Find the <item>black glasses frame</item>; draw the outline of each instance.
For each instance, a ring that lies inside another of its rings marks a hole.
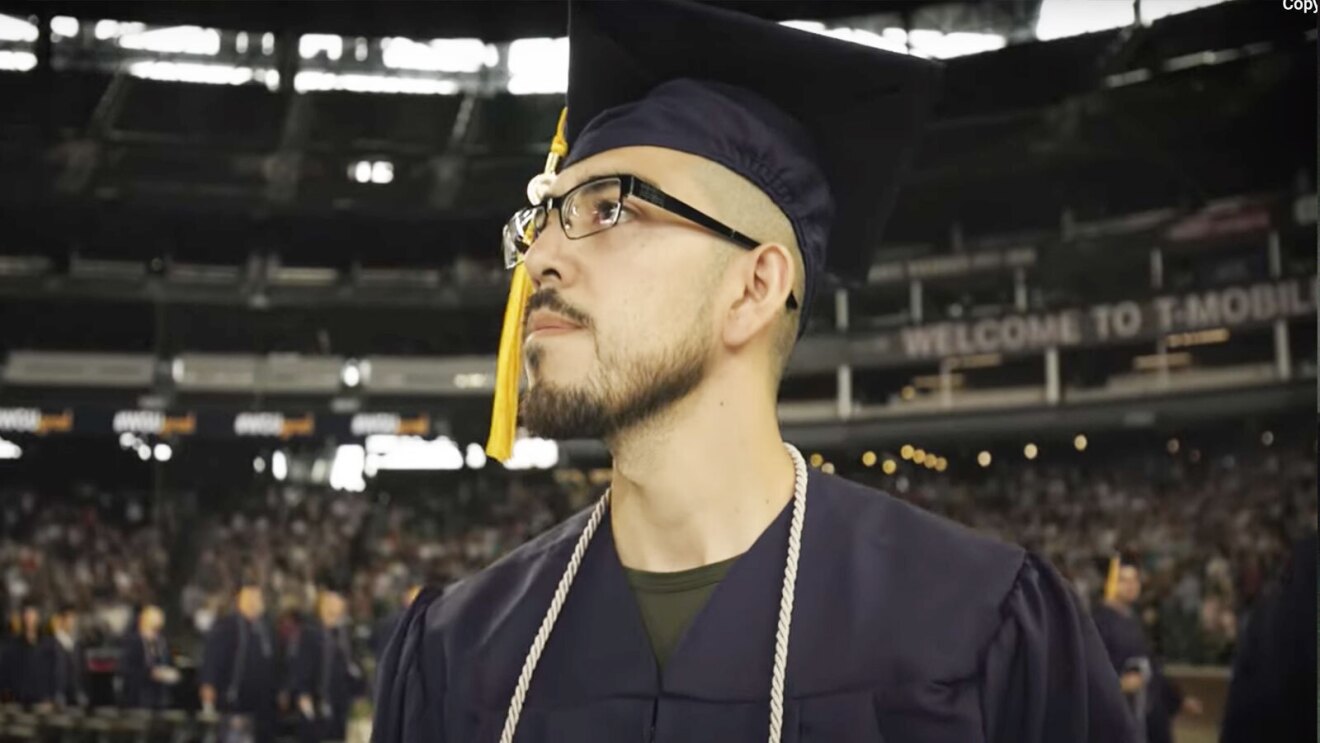
[[[617,225],[621,209],[617,210],[608,224],[585,234],[570,235],[562,207],[578,190],[610,180],[617,180],[620,184],[620,203],[629,198],[635,198],[683,218],[745,249],[754,249],[763,243],[742,233],[711,216],[635,176],[628,174],[616,174],[596,177],[585,181],[559,197],[549,197],[541,204],[517,211],[505,227],[506,265],[511,268],[523,252],[514,250],[509,241],[526,244],[525,228],[533,225],[537,235],[544,229],[550,210],[558,213],[561,229],[568,239],[582,239],[610,229]],[[796,310],[799,306],[795,296],[790,292],[786,303],[789,310]],[[519,253],[517,257],[510,255],[510,251]]]

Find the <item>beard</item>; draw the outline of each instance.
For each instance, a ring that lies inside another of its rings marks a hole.
[[[710,356],[700,325],[695,325],[692,332],[681,334],[681,340],[671,349],[607,365],[597,352],[599,372],[578,387],[539,382],[523,391],[520,402],[521,417],[530,434],[553,439],[593,438],[608,439],[623,431],[652,420],[692,392],[707,375]],[[543,348],[529,349],[528,363],[534,370],[539,364]]]

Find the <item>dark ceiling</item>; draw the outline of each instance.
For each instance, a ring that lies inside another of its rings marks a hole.
[[[567,3],[563,0],[432,0],[428,2],[393,2],[382,0],[344,0],[340,2],[293,2],[285,0],[266,2],[225,2],[215,1],[169,2],[61,0],[0,0],[0,11],[16,15],[70,15],[75,17],[132,20],[161,25],[193,24],[238,30],[289,30],[359,36],[407,35],[416,38],[474,37],[489,41],[504,41],[526,37],[561,36],[566,34]],[[935,0],[715,0],[709,3],[776,20],[799,19],[826,19],[884,13],[902,13],[939,3]]]

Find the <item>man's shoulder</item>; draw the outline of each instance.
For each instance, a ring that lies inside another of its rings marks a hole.
[[[574,515],[518,547],[484,569],[446,587],[441,591],[430,589],[423,598],[427,600],[425,623],[428,633],[439,631],[447,635],[454,627],[480,625],[516,606],[548,570],[559,576],[566,560],[565,554],[573,549],[589,518],[594,505]]]
[[[816,511],[823,511],[827,527],[836,533],[846,533],[863,548],[887,559],[901,559],[909,564],[915,561],[947,574],[950,579],[963,574],[982,576],[993,573],[1010,582],[1020,570],[1026,554],[1022,547],[1001,541],[944,517],[927,511],[878,489],[842,478],[820,474],[813,475],[811,496],[819,505]]]

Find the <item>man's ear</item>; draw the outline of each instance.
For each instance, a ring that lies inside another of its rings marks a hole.
[[[774,323],[782,312],[794,286],[794,264],[791,249],[779,243],[765,243],[743,256],[735,271],[736,278],[741,284],[741,294],[730,308],[724,330],[724,342],[731,346],[744,346],[766,327]]]

